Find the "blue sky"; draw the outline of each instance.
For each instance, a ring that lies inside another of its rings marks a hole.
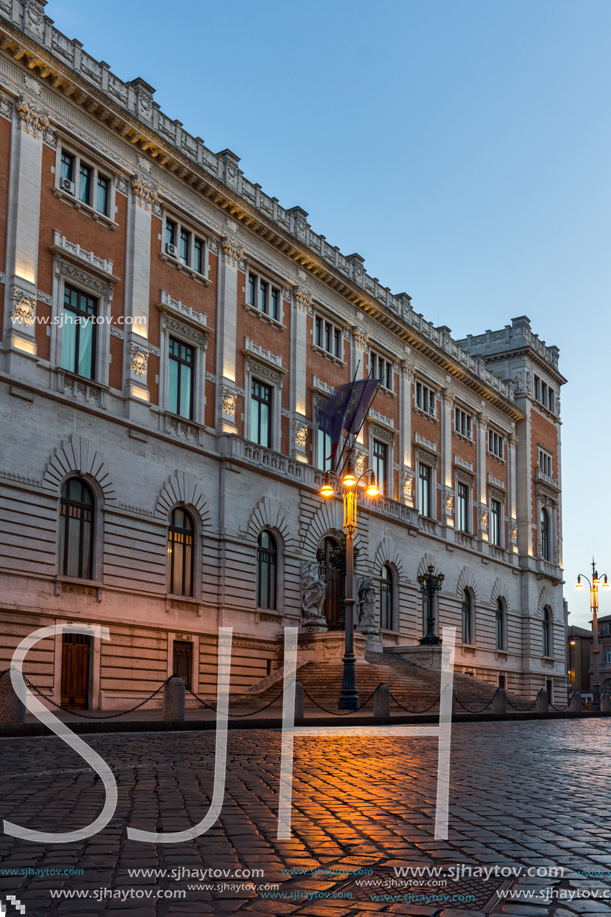
[[[288,207],[298,204],[310,213],[311,226],[347,254],[357,251],[365,257],[367,270],[395,292],[409,292],[415,309],[437,324],[448,324],[456,337],[504,326],[515,316],[527,314],[540,337],[561,348],[561,370],[569,380],[562,396],[565,594],[571,609],[570,623],[585,625],[589,618],[587,597],[572,588],[578,571],[587,573],[592,552],[611,577],[611,538],[607,521],[609,494],[604,474],[610,441],[607,405],[611,230],[610,140],[611,4],[604,0],[379,0],[374,4],[360,0],[215,2],[208,0],[84,3],[80,0],[52,0],[46,9],[58,28],[83,42],[88,52],[107,61],[124,80],[141,76],[153,85],[162,110],[216,151],[229,147],[240,156],[245,175]],[[611,613],[611,598],[601,596],[601,613]]]

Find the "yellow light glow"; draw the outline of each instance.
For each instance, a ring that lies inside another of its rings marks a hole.
[[[17,336],[13,336],[12,343],[15,348],[30,354],[32,355],[36,355],[36,346],[35,342],[26,340]]]
[[[137,386],[131,385],[130,388],[130,392],[131,396],[147,402],[151,401],[149,392]]]
[[[380,495],[379,489],[374,478],[374,480],[367,485],[366,492],[368,496],[372,497],[376,497]]]
[[[575,588],[579,589],[584,588],[582,583],[581,582],[577,582],[575,586]]]
[[[320,491],[320,495],[324,497],[332,497],[334,494],[334,489],[332,485],[330,479],[330,475],[326,471],[323,484]]]
[[[570,643],[571,646],[575,646],[576,645],[576,641],[575,640],[571,640]]]

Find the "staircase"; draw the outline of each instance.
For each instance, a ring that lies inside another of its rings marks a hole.
[[[365,658],[369,665],[355,665],[358,694],[362,706],[373,693],[378,684],[383,683],[389,687],[391,695],[391,713],[407,712],[412,713],[435,712],[439,710],[440,673],[416,665],[393,653],[367,653]],[[317,704],[329,711],[336,712],[343,674],[343,665],[308,663],[299,667],[296,677],[306,691],[305,708],[312,713],[318,709]],[[491,700],[496,690],[495,686],[471,676],[454,673],[454,688],[457,698],[456,713],[480,712]],[[232,704],[259,709],[282,692],[282,680],[280,670],[272,684],[269,676],[249,689],[250,693],[232,696]],[[508,711],[512,703],[517,709],[526,710],[532,702],[518,696],[508,693]],[[277,715],[282,706],[281,697],[261,715]],[[364,708],[364,713],[373,713],[373,699]]]

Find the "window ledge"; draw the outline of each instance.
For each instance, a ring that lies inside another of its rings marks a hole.
[[[416,405],[414,403],[414,411],[434,423],[440,423],[437,417],[425,411]]]
[[[500,650],[496,650],[495,653],[495,657],[499,660],[503,660],[507,661],[508,655],[507,651]]]
[[[243,304],[245,311],[255,316],[263,321],[281,331],[285,331],[286,326],[279,321],[268,314],[258,309],[254,306],[246,302]]]
[[[494,453],[489,450],[487,450],[487,455],[497,462],[503,465],[506,465],[506,461],[505,459],[500,457]]]
[[[164,252],[160,253],[160,258],[163,262],[168,264],[180,272],[184,273],[188,276],[205,286],[209,286],[211,282],[208,278],[196,271],[192,268]]]
[[[116,231],[119,224],[115,222],[107,216],[95,210],[87,204],[56,187],[53,191],[55,197],[65,202],[95,221],[100,223],[112,231]]]
[[[165,609],[166,613],[173,611],[182,611],[195,612],[198,616],[202,616],[202,608],[198,599],[190,596],[179,595],[166,593],[165,602]]]
[[[453,435],[468,444],[473,446],[475,443],[473,439],[460,432],[456,430],[453,430]]]
[[[346,363],[323,348],[316,344],[312,344],[312,350],[327,359],[331,362],[340,367],[345,367]]]
[[[396,393],[381,384],[380,383],[378,391],[383,394],[387,395],[388,397],[395,398],[397,397]]]
[[[54,579],[54,595],[57,596],[73,594],[75,595],[90,596],[95,598],[96,602],[101,602],[102,598],[102,589],[103,585],[100,581],[84,579],[80,578],[57,574]]]

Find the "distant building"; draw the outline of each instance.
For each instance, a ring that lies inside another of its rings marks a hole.
[[[591,692],[591,658],[592,636],[591,630],[572,625],[567,628],[567,656],[568,678],[571,691]],[[611,674],[611,663],[609,669]]]
[[[233,627],[232,689],[246,688],[280,665],[283,627],[300,625],[307,589],[318,588],[329,628],[339,624],[344,589],[341,502],[318,495],[330,452],[328,439],[317,423],[321,399],[356,375],[377,378],[381,384],[357,448],[357,471],[374,468],[383,496],[359,499],[357,587],[376,593],[375,614],[385,649],[417,645],[425,622],[417,575],[431,564],[446,575],[436,625],[457,628],[456,669],[533,697],[541,686],[566,691],[561,505],[560,389],[559,350],[540,339],[522,315],[500,329],[457,341],[365,270],[363,256],[346,254],[311,229],[305,209],[285,206],[245,177],[232,150],[213,151],[156,103],[153,88],[141,78],[125,81],[55,28],[42,0],[0,0],[0,289],[4,290],[0,367],[0,579],[1,669],[22,637],[47,624],[85,622],[109,627],[110,642],[73,633],[40,644],[25,669],[50,696],[75,706],[121,708],[140,701],[174,671],[199,693],[215,691],[218,627]],[[270,125],[270,144],[300,140],[276,136]]]

